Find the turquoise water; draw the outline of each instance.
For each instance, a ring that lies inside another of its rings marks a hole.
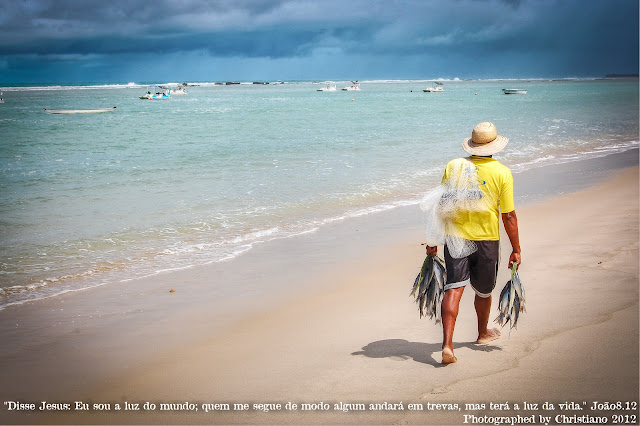
[[[316,92],[321,85],[308,82],[282,84],[217,86],[210,83],[188,88],[189,94],[162,101],[142,101],[146,86],[107,85],[95,86],[4,87],[0,116],[0,307],[112,282],[128,281],[135,286],[135,278],[204,263],[226,261],[246,252],[259,242],[310,232],[332,222],[418,202],[421,196],[440,179],[444,163],[463,154],[460,144],[477,122],[491,120],[511,142],[498,158],[515,171],[624,151],[638,147],[638,80],[595,80],[591,81],[445,81],[445,93],[423,93],[429,82],[362,82],[361,91]],[[104,114],[53,115],[42,110],[114,107],[118,109]],[[527,95],[502,95],[502,87],[527,88]]]

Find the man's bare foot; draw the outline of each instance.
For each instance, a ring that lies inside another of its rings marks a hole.
[[[457,358],[454,355],[452,350],[446,347],[442,349],[442,364],[448,364],[457,362]]]
[[[501,334],[499,330],[496,328],[492,328],[494,329],[487,330],[486,334],[479,335],[477,340],[476,343],[479,344],[486,344],[490,342],[499,338]]]

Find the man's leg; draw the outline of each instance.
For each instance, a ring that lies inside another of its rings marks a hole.
[[[488,323],[490,314],[492,299],[491,294],[495,287],[499,263],[499,241],[481,241],[476,243],[478,250],[473,255],[470,267],[471,284],[476,292],[474,303],[478,321],[478,336],[476,343],[481,344],[485,344],[500,337],[500,331],[496,328],[488,329]]]
[[[453,353],[453,345],[452,340],[455,324],[459,309],[459,305],[465,286],[450,289],[445,292],[442,302],[442,318],[443,330],[442,359],[442,364],[455,363],[457,360]]]
[[[476,294],[475,297],[474,304],[478,320],[478,337],[476,342],[480,344],[484,344],[496,339],[500,336],[500,331],[496,328],[489,330],[488,325],[492,300],[491,296],[485,298],[481,297]]]

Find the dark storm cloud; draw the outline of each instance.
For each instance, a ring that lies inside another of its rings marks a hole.
[[[217,1],[125,1],[119,0],[104,2],[36,0],[26,1],[2,0],[0,4],[0,54],[99,53],[143,52],[151,50],[185,50],[206,49],[215,54],[247,56],[295,56],[305,52],[304,46],[320,39],[340,25],[339,20],[332,22],[324,6],[339,8],[338,3],[324,2],[312,3],[274,0],[252,1],[223,0]]]
[[[116,58],[126,55],[165,54],[199,52],[214,58],[314,59],[330,53],[336,57],[369,57],[374,62],[386,57],[389,70],[410,62],[417,68],[435,64],[445,72],[445,63],[453,70],[472,69],[489,72],[498,65],[507,71],[534,74],[540,70],[557,75],[599,75],[607,62],[613,71],[637,71],[638,55],[638,2],[634,0],[379,0],[352,0],[348,3],[338,0],[123,0],[97,1],[72,0],[0,0],[0,75],[22,61],[49,63]]]
[[[464,49],[515,47],[525,40],[525,47],[537,48],[542,45],[550,49],[570,42],[578,47],[587,47],[591,41],[621,42],[620,36],[632,36],[634,26],[637,34],[637,12],[631,15],[636,25],[624,25],[629,19],[629,12],[637,11],[637,3],[629,0],[603,2],[596,0],[542,0],[525,2],[521,0],[413,1],[380,1],[352,0],[346,7],[342,1],[252,0],[185,1],[165,0],[108,1],[56,0],[1,0],[0,5],[0,54],[95,53],[129,53],[159,50],[187,50],[206,49],[215,55],[280,57],[306,55],[314,48],[337,46],[359,46],[380,53],[414,53],[441,46],[453,46]]]

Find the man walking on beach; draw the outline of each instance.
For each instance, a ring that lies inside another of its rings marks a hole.
[[[471,137],[464,140],[461,146],[472,156],[462,161],[460,159],[449,162],[445,170],[443,182],[455,179],[460,180],[462,175],[473,181],[477,181],[477,187],[480,191],[461,191],[468,198],[482,199],[482,208],[464,211],[458,211],[450,221],[447,230],[447,242],[453,241],[448,237],[454,232],[458,239],[471,246],[472,250],[457,250],[445,243],[444,250],[447,276],[442,303],[443,342],[442,347],[442,364],[456,363],[457,359],[454,355],[452,339],[460,302],[465,286],[470,283],[475,293],[474,304],[478,321],[478,337],[476,343],[485,344],[500,337],[500,332],[497,328],[487,329],[492,299],[491,292],[495,288],[499,258],[499,217],[501,214],[504,227],[513,248],[509,260],[509,268],[514,263],[519,266],[521,260],[517,219],[513,197],[513,179],[510,169],[491,157],[502,149],[508,144],[508,138],[498,135],[495,125],[489,122],[483,122],[474,127]],[[437,254],[437,247],[427,246],[427,254]],[[462,173],[455,171],[464,162]]]

